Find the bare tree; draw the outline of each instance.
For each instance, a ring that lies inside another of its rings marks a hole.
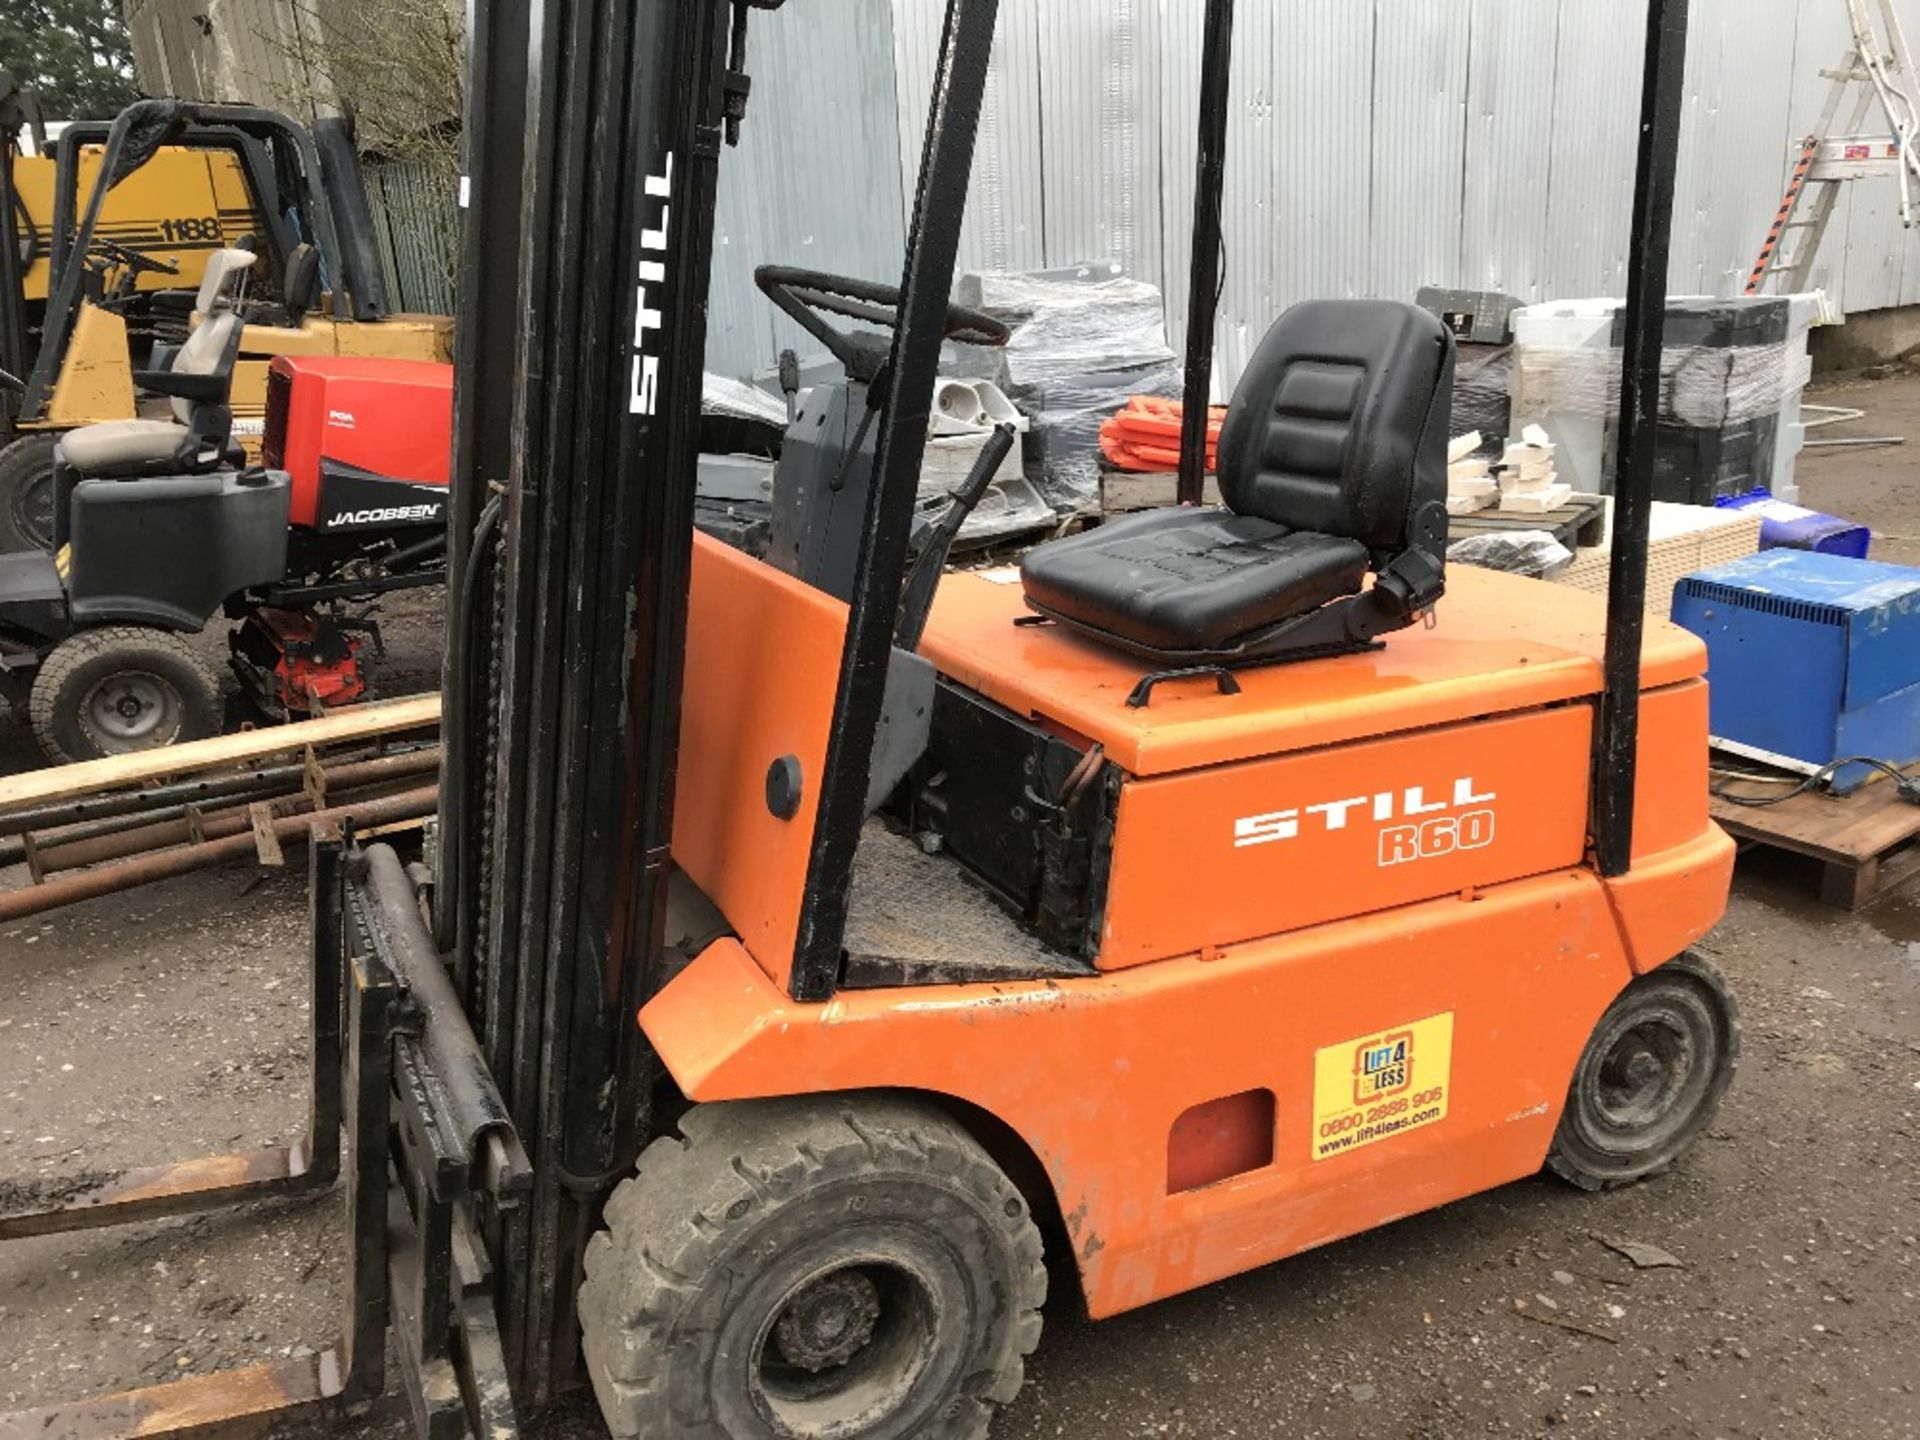
[[[311,116],[338,109],[352,111],[360,151],[380,161],[370,176],[376,190],[406,188],[405,216],[388,213],[389,224],[405,229],[414,246],[441,273],[437,278],[451,286],[456,254],[455,200],[461,168],[460,126],[464,108],[466,53],[463,12],[456,0],[290,0],[292,25],[282,24],[271,39],[288,53],[291,92],[281,102],[289,109]]]

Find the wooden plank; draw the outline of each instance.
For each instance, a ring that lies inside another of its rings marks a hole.
[[[316,720],[253,730],[234,735],[0,778],[0,814],[12,808],[41,805],[154,782],[189,773],[256,762],[313,747],[329,746],[438,726],[441,705],[440,696],[428,695],[343,709]]]
[[[257,802],[249,806],[248,813],[259,862],[263,866],[281,868],[285,865],[284,853],[274,827],[275,816],[270,802]]]
[[[1145,473],[1110,471],[1103,473],[1101,483],[1103,512],[1111,514],[1170,507],[1177,502],[1178,475],[1171,473]],[[1209,475],[1206,481],[1205,498],[1208,505],[1220,505],[1222,501],[1216,476]]]

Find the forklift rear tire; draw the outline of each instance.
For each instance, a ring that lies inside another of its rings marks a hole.
[[[53,478],[55,451],[62,436],[51,432],[33,432],[22,435],[0,450],[0,554],[32,550],[51,551],[53,540]]]
[[[935,1109],[893,1097],[865,1096],[698,1105],[680,1121],[681,1135],[652,1143],[606,1207],[606,1229],[589,1244],[578,1305],[589,1373],[616,1440],[977,1440],[1021,1388],[1025,1358],[1038,1344],[1047,1282],[1041,1240],[1021,1193],[967,1132]]]
[[[127,626],[82,630],[57,645],[40,668],[30,693],[29,718],[34,735],[51,762],[73,763],[208,738],[222,730],[223,708],[218,675],[181,635],[150,628]]]
[[[1689,953],[1633,981],[1602,1017],[1577,1068],[1547,1164],[1555,1173],[1585,1191],[1614,1190],[1663,1172],[1686,1152],[1711,1122],[1734,1075],[1742,1043],[1738,1007],[1722,974],[1706,959]]]

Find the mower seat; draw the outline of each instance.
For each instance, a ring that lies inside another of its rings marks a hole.
[[[209,260],[197,302],[202,321],[173,355],[167,371],[137,371],[133,379],[141,388],[171,396],[174,421],[136,419],[101,423],[69,431],[60,441],[56,460],[83,478],[108,478],[164,473],[199,473],[219,466],[228,460],[232,422],[228,399],[243,327],[231,286],[256,260],[252,253],[239,250],[219,250]]]
[[[98,423],[69,432],[60,443],[61,458],[84,475],[103,476],[130,468],[139,469],[174,461],[188,432],[179,422],[161,420],[135,419]]]
[[[1431,610],[1444,591],[1446,469],[1454,364],[1454,339],[1438,319],[1409,304],[1372,300],[1305,302],[1282,315],[1256,352],[1233,397],[1219,443],[1219,481],[1226,508],[1170,509],[1130,517],[1030,552],[1021,568],[1028,608],[1055,622],[1147,659],[1174,665],[1261,663],[1374,648],[1380,634],[1404,628]]]

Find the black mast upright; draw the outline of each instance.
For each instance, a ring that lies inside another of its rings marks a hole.
[[[478,996],[472,965],[484,913],[478,887],[463,884],[460,871],[484,842],[488,805],[478,777],[473,736],[488,725],[487,654],[494,640],[493,611],[497,596],[501,499],[512,452],[519,289],[523,258],[519,203],[524,159],[527,88],[527,6],[519,0],[467,0],[467,36],[471,56],[465,98],[458,299],[454,340],[455,387],[448,524],[448,631],[443,672],[445,759],[442,776],[436,904],[436,939],[457,957],[462,994],[473,1014]]]
[[[654,1061],[635,1022],[661,950],[691,552],[699,414],[719,155],[740,87],[728,85],[730,45],[750,8],[730,0],[479,0],[474,104],[486,108],[468,167],[470,202],[460,311],[479,325],[462,339],[457,426],[455,693],[449,694],[450,855],[442,855],[441,933],[457,937],[456,962],[477,1036],[535,1164],[536,1192],[517,1213],[481,1217],[495,1269],[508,1361],[519,1401],[536,1409],[570,1381],[578,1357],[573,1283],[604,1192],[628,1170],[648,1134]],[[489,489],[505,482],[489,521]]]
[[[1223,253],[1222,212],[1230,109],[1234,0],[1209,0],[1206,10],[1190,280],[1184,392],[1185,400],[1178,493],[1179,504],[1196,506],[1203,503],[1207,461],[1208,410],[1211,394],[1217,312]]]
[[[1631,869],[1647,569],[1673,204],[1685,77],[1689,0],[1649,0],[1637,177],[1632,222],[1619,426],[1619,443],[1608,615],[1608,636],[1594,780],[1594,832],[1600,873],[1611,878]]]

